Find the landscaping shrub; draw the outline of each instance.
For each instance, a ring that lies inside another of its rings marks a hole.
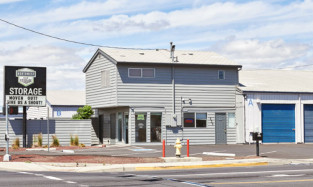
[[[54,147],[59,147],[60,146],[59,141],[56,135],[52,135],[53,142],[52,142],[51,146]]]
[[[73,146],[74,144],[74,139],[72,135],[70,135],[70,146]]]
[[[81,144],[83,143],[79,144],[79,147],[85,147],[85,144]]]
[[[43,139],[42,134],[43,133],[38,134],[38,146],[41,147],[42,147],[42,143]]]
[[[13,143],[12,148],[14,149],[18,149],[20,147],[20,143],[19,138],[16,138]]]
[[[76,134],[74,141],[74,145],[77,146],[79,145],[79,139],[77,135]]]

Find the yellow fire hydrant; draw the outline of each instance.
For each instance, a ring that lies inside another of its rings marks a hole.
[[[182,146],[179,138],[177,138],[176,143],[177,144],[173,146],[176,148],[176,157],[180,157],[181,155],[181,150]]]

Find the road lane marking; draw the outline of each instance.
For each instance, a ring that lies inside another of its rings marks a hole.
[[[59,181],[63,180],[63,179],[51,176],[42,176],[45,178],[53,180],[59,180]]]
[[[271,181],[259,181],[243,182],[229,182],[213,183],[206,183],[210,185],[226,184],[231,184],[229,185],[238,184],[255,184],[270,183],[282,183],[297,182],[309,182],[313,181],[313,179],[302,179],[298,180],[287,180]]]
[[[29,174],[33,175],[35,173],[25,172],[19,172],[17,173],[24,174]]]
[[[220,173],[206,173],[196,174],[192,174],[192,176],[210,176],[221,175],[225,175],[242,174],[252,174],[269,173],[274,173],[291,172],[302,172],[302,173],[306,171],[313,171],[313,169],[305,169],[301,170],[284,170],[268,171],[259,171],[251,172],[253,171],[249,172],[236,172]],[[167,177],[186,177],[185,173],[184,175],[157,175],[160,177],[164,176]]]
[[[76,182],[70,181],[65,181],[66,183],[71,184],[76,184]]]
[[[188,181],[183,181],[175,179],[168,178],[164,178],[164,180],[169,180],[170,181],[177,182],[190,185],[199,186],[204,187],[208,187],[208,185],[204,184],[197,183]]]
[[[278,152],[276,151],[272,151],[268,152],[260,153],[262,155],[272,153]],[[247,157],[255,156],[255,154],[253,155],[248,155]]]
[[[304,176],[305,174],[292,175],[284,174],[276,174],[278,175],[267,176],[270,177],[295,177]]]

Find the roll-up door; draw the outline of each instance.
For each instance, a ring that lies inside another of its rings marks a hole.
[[[263,142],[265,143],[269,143],[290,142],[295,142],[295,105],[291,104],[262,104],[262,122]]]
[[[304,142],[313,142],[313,105],[304,105]]]

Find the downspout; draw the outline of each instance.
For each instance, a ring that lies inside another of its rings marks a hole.
[[[175,69],[173,64],[171,66],[172,83],[172,102],[173,110],[173,114],[172,118],[174,119],[176,114],[175,99]],[[174,46],[172,42],[170,42],[170,55],[172,62],[173,63],[174,63],[174,56],[175,44]],[[173,124],[173,119],[172,122]]]
[[[299,125],[300,129],[299,127],[300,135],[300,139],[299,144],[300,142],[303,143],[304,143],[304,123],[302,119],[304,119],[304,117],[302,107],[302,101],[301,94],[299,94],[298,97],[299,102],[300,116],[299,114],[300,118],[299,120],[300,124]],[[295,144],[299,143],[298,142],[297,143],[297,138],[294,139],[296,139]],[[296,130],[295,132],[295,137],[297,137],[296,134]],[[294,128],[296,129],[296,127]]]
[[[243,121],[244,131],[244,140],[247,144],[246,137],[246,103],[245,105],[246,101],[246,97],[247,97],[244,93],[243,95],[243,116],[244,120],[243,118],[244,123]]]

